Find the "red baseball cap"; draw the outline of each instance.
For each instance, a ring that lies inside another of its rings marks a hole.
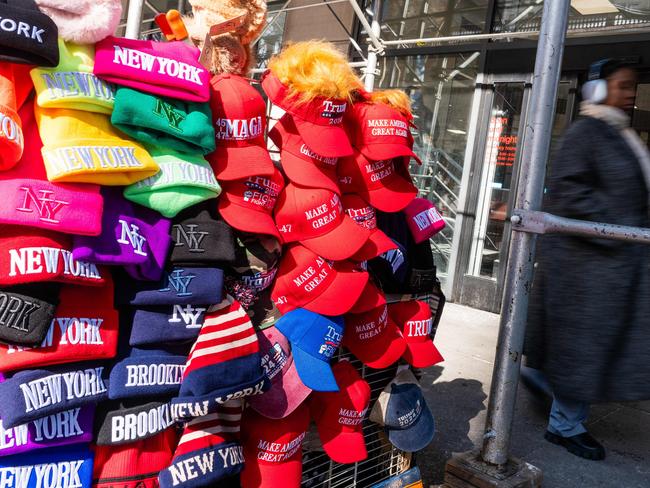
[[[428,200],[423,198],[416,198],[403,210],[407,218],[407,223],[416,244],[426,241],[442,230],[446,225],[442,216],[434,204]]]
[[[348,108],[348,101],[340,99],[328,99],[321,97],[317,97],[310,101],[302,103],[295,97],[289,96],[289,89],[274,75],[268,70],[262,77],[261,83],[264,90],[271,102],[286,111],[292,118],[300,135],[309,148],[321,155],[327,157],[340,157],[352,154],[352,148],[346,132],[342,126],[344,116]]]
[[[368,455],[362,429],[362,423],[366,416],[370,401],[371,389],[368,383],[363,379],[349,361],[341,361],[331,367],[339,388],[339,392],[315,392],[310,400],[310,408],[313,418],[316,423],[323,448],[332,460],[339,463],[354,463],[366,459]]]
[[[403,356],[408,363],[417,368],[425,368],[436,364],[444,360],[442,356],[434,344],[431,335],[433,320],[430,308],[424,301],[408,301],[406,302],[400,302],[388,305],[389,316],[397,325],[401,330],[407,346],[406,350]]]
[[[309,409],[304,403],[290,415],[282,419],[272,420],[262,416],[250,408],[245,411],[242,418],[241,431],[241,437],[245,460],[244,468],[240,475],[241,488],[300,488],[302,476],[302,444],[310,423]]]
[[[338,166],[339,186],[343,193],[354,193],[360,196],[374,207],[385,212],[397,212],[403,210],[417,195],[418,191],[411,181],[407,178],[396,168],[396,164],[402,164],[398,159],[392,159],[371,161],[356,149],[353,156],[342,158]]]
[[[370,230],[370,235],[368,240],[362,248],[349,259],[356,261],[366,261],[379,256],[390,250],[399,248],[386,234],[377,227],[376,210],[357,195],[353,194],[343,194],[342,201],[346,214],[359,225]]]
[[[247,232],[271,235],[279,239],[280,237],[272,216],[279,195],[284,187],[284,179],[280,171],[274,167],[273,175],[251,176],[244,179],[226,182],[222,183],[222,192],[219,198],[218,205],[219,212],[227,223],[236,229]]]
[[[398,361],[406,349],[406,343],[398,327],[388,315],[387,306],[383,305],[361,314],[346,314],[345,319],[346,326],[343,341],[343,345],[368,367],[376,369],[386,368]]]
[[[345,214],[339,195],[329,190],[308,188],[289,183],[279,197],[277,203],[275,211],[275,223],[285,243],[295,242],[299,241],[306,247],[323,257],[337,261],[349,258],[361,249],[369,239],[370,231],[357,225]]]
[[[272,292],[272,297],[282,315],[296,308],[303,308],[316,313],[332,316],[337,316],[348,312],[359,299],[367,284],[369,277],[368,272],[360,272],[335,266],[329,261],[303,246],[298,244],[288,246],[282,258],[275,283]]]
[[[359,299],[349,311],[348,313],[358,314],[359,313],[363,313],[375,308],[386,304],[385,294],[374,284],[373,280],[369,278],[368,282],[365,287]],[[342,271],[342,270],[350,272],[366,272],[362,264],[362,263],[350,261],[342,261],[335,264],[337,270]]]
[[[270,175],[274,173],[274,166],[268,152],[265,140],[266,114],[266,104],[261,96],[245,78],[231,74],[221,74],[213,77],[210,83],[211,91],[210,104],[216,139],[216,150],[207,157],[218,180],[225,181],[245,178],[249,176]]]
[[[284,115],[269,132],[269,137],[280,150],[282,167],[289,180],[304,187],[322,188],[340,194],[336,169],[338,161],[338,157],[325,157],[318,154],[306,145],[299,134],[291,117]]]
[[[413,138],[410,132],[410,120],[399,111],[383,103],[362,102],[354,104],[345,118],[345,125],[350,135],[352,145],[370,160],[377,161],[391,159],[403,156],[414,158],[421,165],[421,160],[412,150]]]

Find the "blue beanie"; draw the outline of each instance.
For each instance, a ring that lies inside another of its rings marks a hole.
[[[132,346],[193,341],[196,339],[203,324],[207,307],[187,304],[159,307],[139,308],[131,311],[133,325],[129,341]]]

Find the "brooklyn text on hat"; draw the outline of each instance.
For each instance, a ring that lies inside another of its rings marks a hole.
[[[421,198],[416,198],[404,209],[407,219],[407,223],[416,244],[426,241],[442,230],[446,225],[444,219],[434,204],[428,200]]]
[[[198,62],[199,50],[180,41],[162,42],[126,39],[109,36],[96,44],[96,59],[94,71],[97,76],[111,82],[156,95],[174,98],[194,102],[206,102],[210,99],[209,86],[209,72]]]
[[[388,311],[390,316],[401,330],[406,341],[407,347],[403,357],[408,363],[417,368],[426,368],[443,361],[443,357],[435,346],[431,335],[433,326],[433,319],[430,307],[425,301],[408,301],[395,303],[388,306]]]
[[[48,415],[84,405],[88,403],[95,403],[107,399],[107,390],[104,380],[104,366],[84,368],[83,362],[63,368],[57,368],[57,372],[39,369],[21,371],[0,384],[0,394],[7,400],[0,404],[0,415],[6,427],[12,427]]]
[[[39,66],[56,66],[59,61],[59,53],[56,42],[58,31],[57,26],[48,16],[40,12],[33,0],[9,0],[2,2],[0,9],[0,62],[6,62],[38,65]]]
[[[344,260],[355,254],[367,241],[370,233],[367,229],[357,226],[345,213],[339,195],[328,190],[303,187],[290,183],[279,196],[274,214],[276,225],[284,242],[288,243],[298,241],[306,247],[323,257],[334,260]]]
[[[27,289],[20,293],[6,289],[0,291],[0,340],[13,344],[30,345],[38,344],[46,336],[49,324],[54,316],[58,301],[55,296],[41,298],[33,296],[26,295]],[[19,348],[19,346],[0,344],[0,348]]]
[[[28,423],[5,429],[2,425],[2,420],[0,420],[0,456],[12,455],[37,449],[74,444],[91,442],[93,434],[93,406],[85,406],[63,411],[35,419]]]
[[[96,423],[97,427],[96,440],[96,445],[115,445],[126,444],[152,437],[174,425],[174,421],[171,416],[169,402],[152,402],[129,407],[121,403],[112,403],[108,410],[97,414]]]
[[[374,258],[390,250],[398,248],[397,246],[386,234],[377,227],[377,221],[376,212],[374,208],[357,195],[353,194],[344,194],[342,198],[343,205],[348,216],[359,225],[370,230],[370,235],[365,245],[356,253],[350,258],[355,261],[366,261]]]
[[[132,329],[129,343],[133,346],[162,343],[185,342],[196,339],[203,324],[207,306],[197,306],[189,305],[176,305],[161,307],[136,308],[132,312]]]
[[[334,315],[341,315],[348,312],[358,300],[367,284],[369,277],[367,273],[362,273],[345,269],[340,270],[329,261],[308,249],[298,244],[294,244],[287,247],[281,261],[276,280],[272,290],[272,298],[281,313],[286,313],[296,308],[304,308],[313,312]]]

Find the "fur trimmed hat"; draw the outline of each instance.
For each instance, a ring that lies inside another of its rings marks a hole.
[[[53,19],[59,30],[59,36],[65,40],[79,44],[93,44],[114,33],[121,18],[122,10],[122,0],[36,0],[36,3],[41,11]]]

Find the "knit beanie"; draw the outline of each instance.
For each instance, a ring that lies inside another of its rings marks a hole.
[[[234,240],[232,228],[221,218],[211,201],[191,207],[178,214],[172,221],[172,249],[170,260],[174,265],[208,265],[212,263],[232,263],[235,259]]]
[[[65,108],[107,114],[111,114],[113,109],[115,94],[115,87],[111,84],[97,78],[93,73],[95,50],[93,45],[82,45],[66,42],[60,37],[58,43],[60,58],[59,64],[53,68],[36,68],[31,71],[31,78],[37,93],[37,105],[46,108]]]
[[[114,33],[121,18],[122,10],[122,2],[118,0],[36,0],[38,8],[53,19],[58,27],[59,36],[65,40],[81,44],[93,44]]]
[[[57,46],[57,39],[58,31],[57,27],[50,17],[40,12],[33,0],[3,0],[0,4],[0,15],[2,22],[0,29],[0,62],[31,64],[39,66],[56,66],[59,61],[59,54]]]
[[[27,423],[5,429],[0,419],[0,456],[14,455],[39,449],[91,442],[93,435],[93,419],[95,407],[90,405],[79,407],[38,418]]]
[[[31,99],[23,105],[19,113],[24,125],[25,147],[20,163],[10,170],[0,172],[0,192],[4,203],[0,207],[0,223],[22,225],[53,230],[59,232],[84,235],[96,235],[100,233],[103,202],[97,185],[59,184],[48,182],[41,152],[42,144],[34,116],[33,103]]]
[[[99,286],[103,284],[106,271],[94,264],[74,259],[72,253],[72,245],[70,236],[40,229],[21,226],[0,225],[0,285],[12,285],[45,281],[57,281],[67,283],[91,285]]]
[[[158,473],[169,465],[176,445],[178,441],[178,435],[175,428],[170,428],[152,437],[119,446],[92,446],[95,456],[93,470],[93,488],[158,488]]]
[[[126,87],[118,87],[115,98],[115,108],[111,118],[112,124],[125,133],[135,139],[144,143],[191,154],[209,154],[215,150],[215,133],[212,123],[212,114],[208,103],[187,102],[171,98],[152,95],[148,93]]]
[[[154,307],[131,309],[130,313],[133,326],[131,330],[129,345],[135,346],[194,341],[197,337],[204,322],[207,306],[197,306],[189,305],[177,305],[162,307]]]
[[[44,338],[35,347],[24,347],[13,345],[0,344],[0,372],[90,360],[108,359],[114,357],[116,353],[118,330],[118,313],[113,307],[113,282],[108,273],[105,284],[101,288],[66,285],[62,287],[59,298],[60,302],[56,308]]]
[[[22,155],[24,145],[22,124],[21,120],[17,113],[17,104],[14,83],[13,65],[6,63],[0,63],[0,172],[11,168],[18,162]]]
[[[95,419],[96,445],[119,445],[128,444],[153,437],[173,426],[174,422],[171,417],[169,402],[152,402],[143,404],[139,398],[131,401],[114,401],[106,402],[98,407]]]
[[[59,301],[59,285],[54,283],[40,283],[0,288],[0,341],[12,344],[29,346],[41,343],[46,335]],[[0,350],[14,347],[0,344]]]
[[[186,425],[169,467],[161,471],[159,478],[160,488],[193,488],[215,486],[222,486],[223,481],[238,474],[244,466],[244,458],[242,448],[238,441],[242,410],[242,402],[238,400],[231,400],[217,407],[212,414],[199,417],[191,421]]]
[[[18,372],[0,384],[0,396],[3,400],[0,404],[0,417],[3,421],[4,427],[13,427],[42,417],[89,404],[95,404],[108,399],[107,390],[106,368],[99,362],[91,363],[78,363],[44,369],[24,370]]]
[[[210,99],[209,73],[198,61],[200,53],[198,49],[180,41],[162,42],[127,39],[110,36],[96,44],[96,60],[94,71],[97,76],[110,82],[143,91],[154,95],[179,99],[191,102],[206,102]]]
[[[163,149],[151,146],[149,152],[160,169],[158,173],[125,188],[124,195],[127,199],[160,212],[164,216],[170,218],[175,216],[182,210],[207,200],[216,198],[220,194],[221,189],[214,175],[212,168],[201,155],[176,152],[169,149]]]
[[[107,115],[68,109],[45,109],[37,106],[34,111],[44,146],[42,152],[49,181],[60,182],[95,183],[103,185],[127,185],[153,175],[158,171],[157,165],[142,146],[121,136],[111,125]]]
[[[172,399],[172,411],[175,419],[184,420],[198,416],[196,412],[205,411],[201,415],[211,413],[220,405],[229,400],[260,394],[270,385],[262,370],[257,337],[249,318],[239,303],[234,300],[229,295],[222,302],[210,308],[198,337],[188,357],[178,398]]]

